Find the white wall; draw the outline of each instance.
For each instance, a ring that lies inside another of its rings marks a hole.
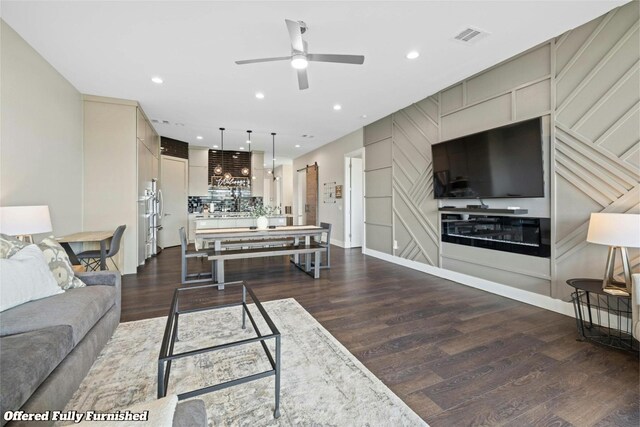
[[[323,203],[322,191],[324,183],[336,181],[336,185],[345,185],[344,155],[363,147],[363,130],[361,128],[349,134],[300,157],[293,160],[293,212],[297,212],[297,202],[296,198],[298,185],[296,171],[317,161],[319,178],[319,196],[318,200],[319,210],[319,222],[327,222],[332,224],[332,243],[340,246],[344,245],[343,239],[344,233],[344,199],[339,199],[334,203]]]
[[[2,93],[0,103],[1,114],[0,129],[0,206],[20,205],[49,205],[54,234],[62,235],[82,230],[83,164],[83,114],[81,94],[15,32],[4,21],[0,20],[1,33],[0,48],[1,71],[0,84]]]
[[[279,186],[280,184],[282,189],[281,198],[281,210],[283,214],[285,211],[285,206],[292,206],[293,202],[293,166],[290,164],[286,164],[275,167],[275,176],[279,178]]]

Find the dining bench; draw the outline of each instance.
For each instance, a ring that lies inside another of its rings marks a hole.
[[[327,250],[327,247],[314,242],[307,244],[290,245],[280,246],[258,247],[252,247],[240,249],[231,249],[208,251],[208,260],[218,262],[217,275],[217,281],[219,285],[219,289],[224,289],[224,261],[229,260],[254,258],[310,254],[314,254],[313,278],[318,279],[320,276],[320,261],[322,252]]]

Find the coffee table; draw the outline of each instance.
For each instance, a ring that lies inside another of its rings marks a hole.
[[[255,374],[235,379],[225,382],[178,394],[178,400],[185,399],[271,376],[275,376],[275,402],[274,417],[277,418],[281,415],[279,409],[280,393],[281,361],[281,335],[268,314],[250,287],[244,281],[226,283],[225,285],[231,287],[241,287],[242,293],[242,300],[236,303],[216,305],[208,305],[204,307],[180,309],[180,296],[189,292],[211,288],[211,291],[217,290],[218,284],[183,287],[175,289],[165,329],[158,361],[158,398],[166,397],[172,361],[178,359],[243,345],[260,342],[272,369]],[[174,346],[178,336],[178,326],[180,315],[231,307],[242,306],[242,329],[246,329],[246,317],[250,321],[256,333],[255,337],[178,353],[174,353]],[[247,295],[248,295],[268,326],[270,333],[265,335],[261,333],[247,304]],[[265,341],[275,339],[275,359]]]

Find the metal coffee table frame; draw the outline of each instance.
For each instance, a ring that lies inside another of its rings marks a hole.
[[[271,376],[275,376],[275,402],[274,417],[279,418],[281,359],[281,335],[251,288],[244,281],[225,283],[226,286],[242,286],[242,302],[236,303],[182,310],[179,305],[181,293],[198,289],[217,288],[219,284],[213,284],[184,287],[175,289],[165,329],[158,361],[158,398],[166,397],[172,361],[178,359],[243,345],[260,342],[269,361],[272,369],[218,384],[179,394],[177,399],[181,400]],[[256,333],[256,337],[174,354],[174,345],[178,336],[178,323],[180,315],[185,314],[231,307],[242,306],[242,329],[246,329],[246,318],[248,317]],[[247,305],[247,292],[272,332],[270,334],[262,335]],[[265,341],[271,339],[275,340],[275,360]]]

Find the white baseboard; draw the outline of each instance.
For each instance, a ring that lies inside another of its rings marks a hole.
[[[330,243],[333,245],[340,246],[338,247],[345,248],[345,244],[344,241],[333,238],[332,238]]]
[[[438,267],[428,265],[370,249],[366,248],[363,251],[364,254],[419,271],[446,279],[454,281],[463,285],[483,290],[498,295],[542,308],[572,317],[576,317],[572,303],[568,302],[498,283],[449,270]]]

